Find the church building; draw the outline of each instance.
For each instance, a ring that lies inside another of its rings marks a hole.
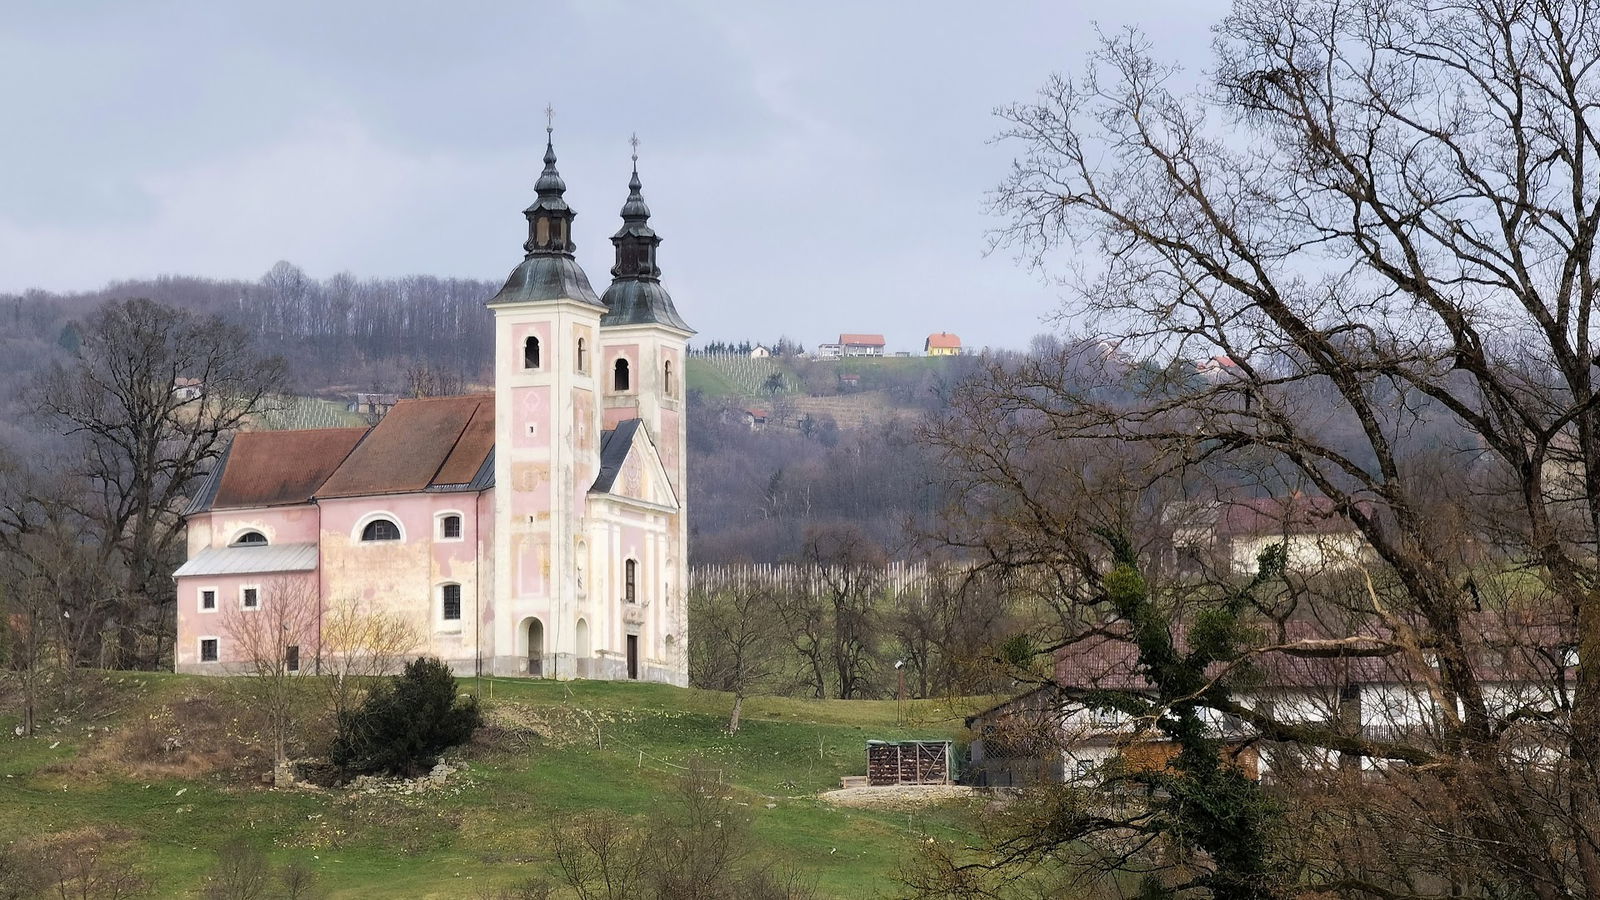
[[[292,665],[307,666],[340,650],[323,633],[334,610],[384,611],[405,618],[418,638],[412,655],[437,655],[462,674],[687,682],[687,544],[683,378],[686,341],[693,334],[660,281],[657,247],[635,160],[608,288],[598,297],[574,257],[572,218],[552,143],[548,141],[535,200],[524,212],[529,228],[524,257],[488,305],[495,319],[494,390],[488,394],[402,400],[370,428],[242,432],[235,436],[187,511],[188,561],[177,570],[177,671],[217,673],[241,670],[253,656],[237,636],[251,620],[292,622],[284,651]],[[273,604],[296,604],[310,614],[285,617]]]

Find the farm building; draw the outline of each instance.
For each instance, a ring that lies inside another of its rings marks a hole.
[[[947,784],[952,781],[950,768],[951,742],[921,740],[889,741],[869,740],[867,746],[868,785],[873,786],[887,786],[907,784]]]
[[[381,417],[389,412],[399,400],[398,395],[393,393],[381,393],[359,392],[352,395],[345,406],[349,412],[363,414],[376,418]]]

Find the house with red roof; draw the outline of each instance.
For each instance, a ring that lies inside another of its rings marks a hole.
[[[882,334],[875,334],[840,333],[837,343],[840,349],[840,355],[847,357],[883,357],[886,343]]]
[[[959,336],[946,332],[940,332],[931,334],[925,339],[924,352],[926,356],[956,356],[962,353],[962,344]]]
[[[410,654],[439,656],[458,673],[565,678],[640,679],[686,684],[687,546],[683,364],[689,329],[659,279],[657,245],[635,165],[614,243],[616,259],[609,288],[598,296],[573,256],[570,209],[552,145],[548,142],[534,202],[527,210],[526,254],[488,305],[495,317],[495,389],[481,395],[397,400],[371,427],[237,433],[186,510],[188,559],[177,571],[177,671],[219,674],[248,668],[261,651],[242,638],[254,623],[274,622],[280,660],[290,668],[316,665],[345,651],[327,629],[329,610],[352,607],[402,620],[416,638]]]
[[[1289,569],[1302,573],[1347,569],[1372,560],[1371,550],[1351,519],[1326,497],[1295,493],[1286,496],[1168,503],[1161,516],[1172,546],[1169,562],[1180,575],[1207,572],[1251,573],[1255,570],[1260,554],[1273,544],[1284,544]]]
[[[1308,618],[1264,627],[1259,649],[1236,663],[1213,663],[1206,675],[1230,686],[1231,700],[1285,724],[1323,727],[1356,741],[1397,741],[1427,748],[1442,740],[1456,711],[1442,705],[1438,661],[1431,652],[1374,623],[1340,631]],[[1108,692],[1128,697],[1153,696],[1154,690],[1126,626],[1113,626],[1086,633],[1056,652],[1053,677],[1043,685],[967,718],[974,737],[970,750],[970,781],[999,786],[1044,781],[1095,784],[1118,771],[1165,768],[1178,748],[1149,716],[1133,716],[1106,706]],[[1579,661],[1573,642],[1575,632],[1556,617],[1531,614],[1474,613],[1464,647],[1483,686],[1489,713],[1507,725],[1525,719],[1539,724],[1505,731],[1530,764],[1558,764],[1566,752],[1565,695]],[[1257,779],[1287,770],[1340,768],[1373,774],[1397,763],[1385,758],[1273,742],[1243,718],[1202,708],[1202,719],[1225,761]],[[1171,629],[1178,650],[1187,652],[1190,629],[1182,623]]]

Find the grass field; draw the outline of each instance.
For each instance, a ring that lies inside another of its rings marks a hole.
[[[686,362],[686,385],[688,389],[700,391],[709,397],[736,396],[740,394],[739,390],[720,369],[705,359],[697,357],[689,357]]]
[[[334,898],[473,897],[484,887],[552,871],[546,851],[549,827],[582,810],[609,809],[642,819],[671,800],[682,767],[695,757],[718,772],[740,804],[748,803],[759,857],[796,866],[814,878],[824,897],[893,897],[901,861],[930,836],[952,836],[960,830],[961,812],[947,808],[915,813],[835,809],[816,800],[815,793],[837,786],[839,775],[864,772],[864,741],[870,738],[956,737],[969,704],[815,701],[754,697],[745,705],[744,726],[734,738],[722,733],[729,699],[724,694],[656,685],[589,682],[464,681],[502,717],[538,720],[544,735],[514,750],[476,748],[444,790],[417,797],[268,789],[254,779],[129,769],[118,763],[119,737],[200,702],[235,711],[242,702],[238,681],[139,672],[106,677],[116,698],[108,713],[60,722],[33,740],[10,737],[16,719],[0,719],[0,841],[96,826],[125,832],[140,867],[160,897],[192,895],[229,837],[243,834],[279,865],[296,859],[310,865]]]

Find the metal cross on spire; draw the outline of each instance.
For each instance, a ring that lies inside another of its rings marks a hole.
[[[547,134],[553,133],[553,118],[554,114],[553,105],[547,103],[545,110],[544,109],[547,119]]]
[[[629,142],[632,148],[632,159],[636,164],[638,157],[638,149],[640,142],[635,132],[630,138]]]

